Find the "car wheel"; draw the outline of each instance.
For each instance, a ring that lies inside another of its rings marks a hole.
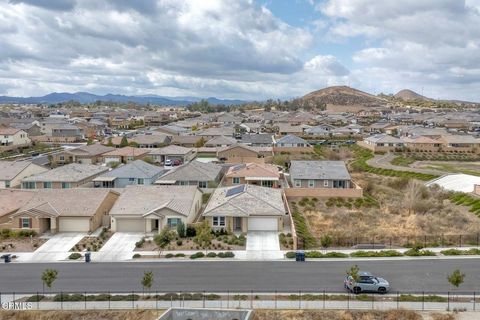
[[[382,294],[386,293],[386,288],[384,287],[379,287],[378,290],[378,292]]]
[[[356,294],[360,293],[361,292],[361,288],[359,287],[354,287],[353,289],[353,293]]]

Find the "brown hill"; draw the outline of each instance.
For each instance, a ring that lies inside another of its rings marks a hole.
[[[323,104],[327,105],[350,106],[381,106],[385,104],[385,100],[375,96],[359,90],[345,86],[332,86],[334,87],[329,87],[309,93],[301,98],[302,101],[307,104]]]
[[[416,100],[431,100],[413,91],[408,89],[405,89],[400,91],[393,96],[396,98],[401,99],[405,101]]]

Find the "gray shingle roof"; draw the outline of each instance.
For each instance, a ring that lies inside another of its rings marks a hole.
[[[170,171],[158,179],[157,181],[169,181],[173,180],[178,181],[214,181],[221,171],[222,167],[218,165],[211,163],[203,163],[196,160],[178,167]]]
[[[146,179],[154,177],[160,174],[165,171],[163,168],[153,165],[141,160],[137,160],[121,166],[117,168],[102,175],[102,177],[132,178],[142,178]]]
[[[292,179],[307,179],[322,180],[327,179],[350,180],[351,178],[349,173],[344,162],[342,161],[291,161],[290,174]]]
[[[290,134],[283,137],[276,141],[277,144],[282,144],[280,143],[287,144],[300,144],[309,145],[307,141],[301,138],[291,134]]]
[[[245,187],[241,192],[228,196],[229,190],[239,188],[239,186],[217,188],[213,194],[204,212],[204,216],[242,216],[246,217],[251,216],[284,216],[286,211],[282,198],[282,190],[278,189],[263,187],[252,185],[244,185]]]

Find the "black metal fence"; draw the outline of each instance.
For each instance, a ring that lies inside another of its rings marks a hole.
[[[365,237],[359,236],[345,237],[333,236],[331,237],[332,241],[330,248],[353,248],[357,247],[364,248],[410,248],[419,246],[422,247],[457,247],[480,246],[480,233],[475,234],[445,235],[430,235],[408,236],[381,236]],[[302,240],[300,236],[298,236],[298,248],[307,249],[316,249],[314,248],[305,248]],[[320,241],[317,241],[317,248],[320,248]]]
[[[387,310],[396,309],[425,310],[443,310],[476,311],[480,300],[476,292],[417,292],[397,291],[386,294],[378,294],[370,293],[354,295],[346,291],[341,292],[322,290],[313,292],[295,291],[278,291],[190,292],[164,292],[154,290],[119,292],[54,292],[50,291],[42,292],[0,292],[0,304],[2,309],[13,310],[79,310],[102,309],[108,310],[129,309],[164,309],[172,307],[195,308],[213,308],[228,309],[232,308],[259,309],[370,309]]]

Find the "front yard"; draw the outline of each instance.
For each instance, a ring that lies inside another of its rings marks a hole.
[[[45,242],[46,242],[46,239],[42,239],[37,236],[35,232],[20,230],[22,231],[13,231],[6,229],[0,231],[0,252],[33,252]]]
[[[81,240],[73,247],[69,251],[73,252],[92,251],[95,252],[100,250],[103,246],[110,238],[113,234],[114,233],[110,231],[105,228],[103,228],[101,233],[100,233],[98,237],[94,236],[87,236],[85,237]]]

